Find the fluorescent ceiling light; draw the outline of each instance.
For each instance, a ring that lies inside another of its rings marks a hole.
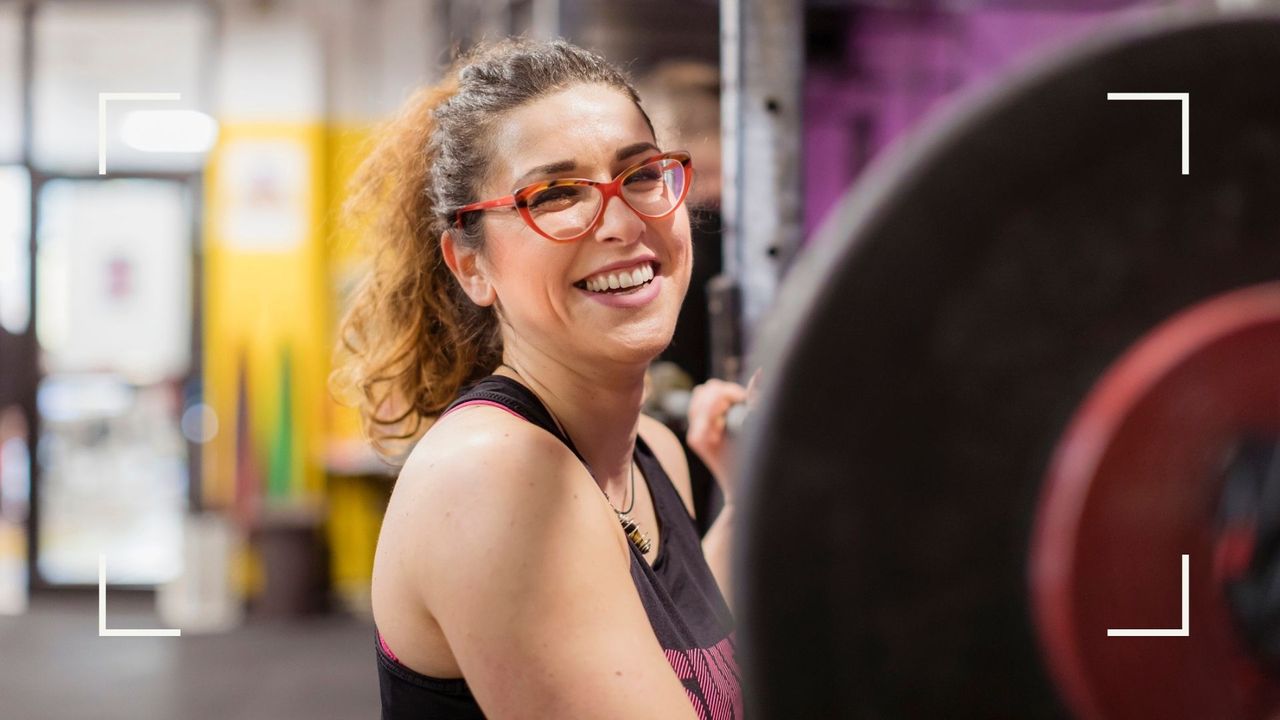
[[[218,125],[214,119],[206,114],[191,110],[139,110],[127,113],[122,120],[120,134],[122,141],[131,148],[145,152],[203,153],[211,149],[217,137]]]

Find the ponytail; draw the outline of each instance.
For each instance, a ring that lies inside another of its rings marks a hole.
[[[331,388],[361,408],[364,431],[381,457],[398,464],[412,442],[426,430],[424,421],[439,414],[464,384],[492,369],[501,357],[496,320],[489,308],[477,307],[464,295],[441,256],[439,236],[445,230],[433,205],[431,136],[437,127],[432,113],[457,91],[457,80],[451,77],[437,86],[420,89],[408,100],[400,114],[381,131],[371,152],[353,176],[343,212],[345,221],[363,229],[371,253],[369,270],[355,290],[339,328],[336,368],[330,379]]]

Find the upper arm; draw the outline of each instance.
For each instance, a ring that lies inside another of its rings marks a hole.
[[[696,517],[692,497],[690,473],[684,447],[677,436],[664,423],[641,413],[639,423],[639,431],[672,481],[685,505],[690,517]]]
[[[432,465],[405,469],[424,475],[421,501],[429,508],[433,537],[446,540],[421,548],[423,595],[482,710],[491,718],[693,718],[692,706],[655,636],[630,575],[629,555],[615,537],[621,535],[593,481],[558,441],[532,426],[506,425],[507,433],[481,430],[454,447],[460,452],[436,454]]]

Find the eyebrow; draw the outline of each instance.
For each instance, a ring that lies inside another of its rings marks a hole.
[[[515,180],[514,186],[518,188],[525,185],[536,176],[569,171],[577,168],[577,163],[572,160],[563,160],[534,167]],[[653,143],[645,141],[631,144],[620,149],[615,153],[615,161],[620,162],[643,151],[650,150],[656,152],[660,150]]]

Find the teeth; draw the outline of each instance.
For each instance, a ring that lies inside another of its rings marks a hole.
[[[589,291],[598,292],[629,288],[643,284],[653,279],[655,275],[652,264],[646,264],[630,272],[625,271],[599,275],[589,278],[583,283]]]

